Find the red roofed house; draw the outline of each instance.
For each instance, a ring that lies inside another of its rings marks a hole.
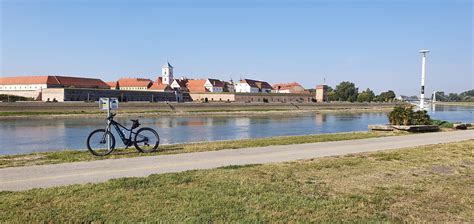
[[[204,86],[207,80],[203,79],[199,79],[201,80],[188,80],[186,84],[186,88],[190,91],[188,92],[194,93],[198,92],[200,93],[209,92],[209,90]]]
[[[187,80],[186,85],[187,89],[191,92],[223,92],[224,87],[225,83],[219,80],[215,79],[201,79],[197,80]]]
[[[152,85],[153,83],[150,79],[138,78],[122,78],[118,80],[118,85],[120,90],[128,90],[145,91],[149,89]]]
[[[19,76],[17,77],[0,77],[0,90],[9,91],[14,91],[39,90],[49,88],[86,88],[107,89],[111,88],[106,83],[99,79],[89,78],[76,77],[56,76]]]
[[[241,82],[235,84],[235,92],[239,92],[256,93],[260,92],[267,93],[271,92],[272,88],[272,87],[268,82],[255,80],[247,79],[243,79],[239,81]]]
[[[166,92],[172,92],[173,90],[170,85],[164,84],[162,81],[162,77],[160,77],[154,82],[153,82],[152,86],[147,90],[151,91]]]
[[[306,93],[305,88],[298,83],[297,82],[293,82],[291,83],[283,83],[275,84],[271,87],[273,87],[273,92],[278,93]]]

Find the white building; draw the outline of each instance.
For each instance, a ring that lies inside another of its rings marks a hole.
[[[183,77],[179,79],[174,79],[171,85],[170,85],[172,89],[178,90],[182,92],[186,92],[188,91],[187,86],[188,79],[187,79]]]
[[[243,79],[239,81],[241,82],[235,84],[235,92],[255,93],[261,92],[265,93],[269,93],[272,89],[271,85],[264,81],[260,81],[248,79]]]
[[[224,82],[221,81],[216,79],[207,79],[204,85],[205,88],[210,92],[223,92],[224,86],[225,85]]]
[[[166,64],[162,66],[162,83],[167,85],[171,85],[172,84],[174,80],[173,73],[173,65],[172,67],[168,61]]]

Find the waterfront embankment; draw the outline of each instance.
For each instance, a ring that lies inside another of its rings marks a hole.
[[[348,112],[352,111],[356,112],[361,111],[389,111],[395,106],[403,103],[354,103],[342,102],[320,103],[238,103],[234,102],[230,103],[219,102],[205,103],[192,102],[182,103],[168,103],[120,102],[118,111],[119,116],[123,115],[158,116],[162,115],[171,116],[209,115],[210,114],[219,116],[226,115],[239,115],[275,113],[297,113],[313,111],[318,112],[324,112],[341,111]],[[12,103],[0,103],[0,119],[18,118],[43,117],[60,117],[64,116],[68,117],[72,116],[79,117],[93,117],[104,116],[105,112],[98,109],[98,103],[74,102],[46,103],[47,102],[16,102]]]
[[[361,139],[382,137],[403,135],[407,133],[391,132],[347,132],[345,133],[293,136],[286,136],[265,138],[219,141],[177,144],[162,145],[157,153],[139,153],[133,148],[123,149],[125,148],[116,149],[111,155],[104,157],[96,157],[89,153],[86,149],[82,150],[69,150],[33,153],[10,155],[0,155],[0,168],[37,165],[53,164],[110,159],[129,158],[147,156],[187,153],[209,151],[215,151],[227,149],[233,149],[270,146],[275,145],[286,145],[310,143]]]

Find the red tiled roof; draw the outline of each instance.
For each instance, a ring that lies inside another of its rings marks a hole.
[[[116,81],[109,81],[111,82],[106,82],[107,85],[111,88],[117,88],[118,86],[118,82]]]
[[[42,84],[59,85],[59,83],[54,77],[50,76],[21,76],[17,77],[0,77],[0,85],[19,85],[38,84]]]
[[[155,82],[156,83],[153,83],[151,87],[150,86],[149,90],[167,91],[171,91],[173,89],[168,85],[164,84]]]
[[[20,85],[39,84],[43,84],[52,85],[60,87],[64,87],[87,88],[110,88],[106,83],[99,79],[78,77],[56,76],[20,76],[18,77],[6,77],[0,78],[0,85]]]
[[[122,78],[118,80],[118,85],[121,87],[144,87],[148,88],[152,85],[152,81],[150,79],[138,78]]]
[[[302,86],[298,83],[296,82],[292,82],[290,83],[282,83],[274,84],[273,83],[272,88],[277,89],[279,86],[280,88],[281,89],[289,89],[289,88],[297,86]]]
[[[189,92],[208,92],[208,91],[204,86],[204,85],[207,80],[188,80],[186,84],[187,89],[188,87]]]
[[[109,88],[109,87],[106,83],[99,79],[89,78],[70,77],[62,76],[55,76],[58,81],[59,81],[60,85],[65,87],[86,88]]]
[[[300,85],[300,84],[296,82],[291,82],[293,83],[283,83],[275,84],[271,87],[276,90],[290,90],[290,92],[295,93],[304,93],[305,91],[304,87]]]

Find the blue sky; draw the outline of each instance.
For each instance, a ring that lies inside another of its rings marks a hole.
[[[334,86],[342,81],[352,81],[361,89],[370,88],[378,92],[389,89],[395,90],[399,94],[418,94],[421,68],[420,49],[431,49],[427,63],[427,91],[442,90],[449,92],[459,92],[474,88],[473,61],[473,4],[471,0],[457,1],[402,1],[350,0],[338,1],[179,1],[124,0],[114,1],[97,0],[51,1],[1,0],[1,75],[6,76],[50,74],[95,77],[108,81],[124,77],[145,77],[154,79],[160,75],[162,65],[168,60],[175,68],[175,76],[186,76],[192,78],[213,78],[237,80],[241,77],[266,80],[271,83],[297,81],[308,89],[322,83],[325,77],[327,84]]]

